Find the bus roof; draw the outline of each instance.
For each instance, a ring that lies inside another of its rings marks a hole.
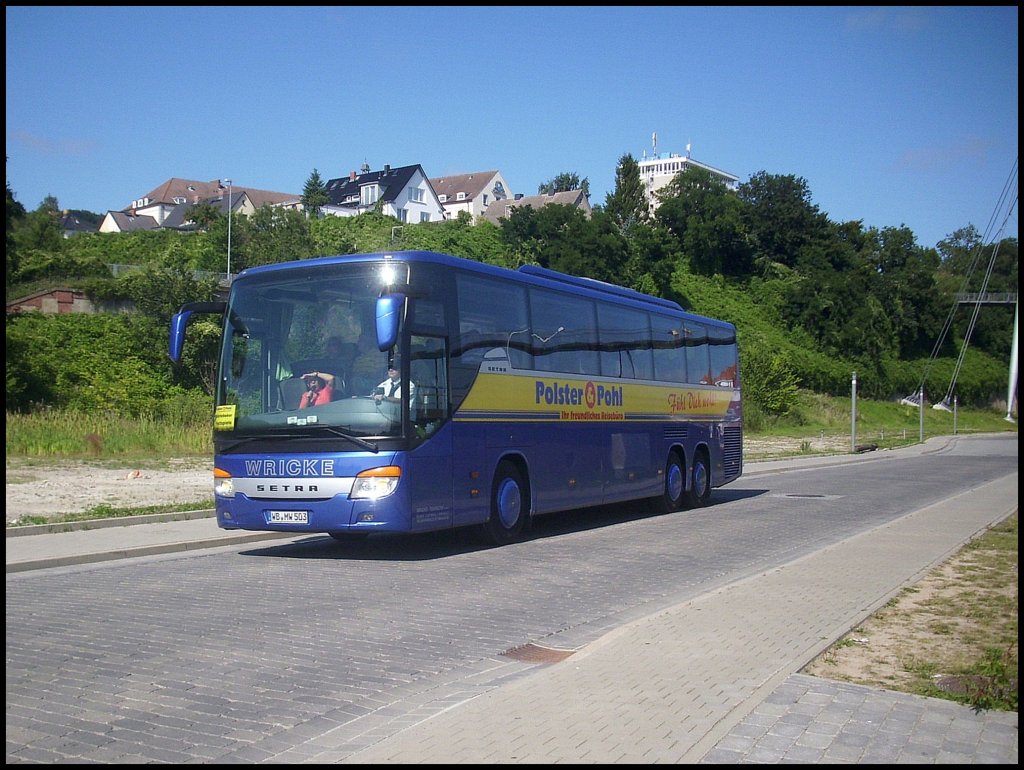
[[[605,282],[596,279],[574,276],[535,265],[524,265],[515,270],[438,252],[422,250],[398,250],[392,251],[329,256],[264,265],[246,269],[237,275],[235,281],[247,275],[257,275],[284,270],[290,271],[303,268],[357,262],[370,262],[392,259],[397,261],[434,263],[546,287],[564,290],[569,287],[576,293],[584,296],[609,298],[614,297],[630,302],[645,305],[650,309],[660,309],[733,328],[731,323],[687,311],[676,302]]]

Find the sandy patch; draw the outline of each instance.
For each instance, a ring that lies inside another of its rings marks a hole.
[[[212,462],[204,464],[193,461],[167,461],[165,469],[157,470],[130,466],[100,465],[85,462],[62,461],[58,464],[40,464],[8,460],[6,474],[6,520],[11,523],[26,515],[45,516],[83,512],[102,505],[118,508],[142,507],[152,505],[207,502],[213,499]]]

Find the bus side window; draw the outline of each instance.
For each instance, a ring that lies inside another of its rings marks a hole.
[[[530,292],[531,325],[530,338],[535,356],[535,365],[538,370],[595,376],[600,374],[598,329],[595,304],[590,300],[531,287]]]
[[[709,355],[708,335],[707,330],[703,324],[690,321],[685,321],[685,330],[686,356],[688,378],[688,382],[698,384],[712,384],[711,366]]]
[[[687,360],[685,350],[684,329],[683,331],[681,319],[658,315],[652,315],[651,320],[654,343],[654,377],[657,381],[679,383],[687,381]]]
[[[482,354],[494,348],[507,350],[513,366],[517,368],[532,368],[532,361],[529,351],[529,328],[526,288],[499,281],[460,273],[456,276],[460,339],[455,342],[456,348],[453,352],[453,360],[465,360],[465,370],[473,366],[472,374],[466,383],[452,381],[456,403],[464,396],[463,385],[468,388],[482,359]],[[473,335],[473,339],[462,339],[463,335]]]
[[[737,347],[735,333],[728,329],[710,326],[709,331],[711,374],[711,379],[713,384],[723,387],[734,387],[737,379]]]
[[[647,313],[634,309],[615,306],[598,305],[600,362],[602,375],[609,376],[642,379],[653,379],[653,360],[649,341],[651,333]]]
[[[412,411],[412,419],[417,425],[434,427],[447,417],[448,393],[445,369],[445,352],[443,339],[431,337],[414,337],[412,341],[412,353],[410,361],[410,372],[411,378],[416,387],[416,402]]]

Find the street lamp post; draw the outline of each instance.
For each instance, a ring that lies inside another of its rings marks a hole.
[[[227,214],[228,218],[227,241],[227,276],[229,283],[231,278],[231,234],[232,212],[232,180],[227,178],[228,192],[228,207]]]

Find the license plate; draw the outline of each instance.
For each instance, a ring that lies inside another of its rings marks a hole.
[[[270,511],[270,523],[304,524],[308,524],[308,511]]]

